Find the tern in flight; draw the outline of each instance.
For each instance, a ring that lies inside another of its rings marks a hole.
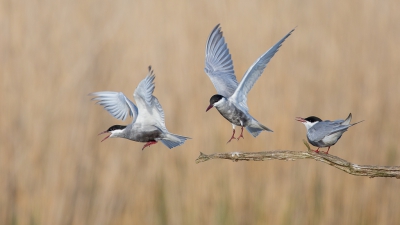
[[[123,138],[138,142],[146,142],[146,143],[141,150],[160,141],[170,149],[183,144],[186,140],[190,138],[170,133],[165,127],[164,112],[157,98],[153,94],[155,87],[154,81],[155,77],[153,70],[149,66],[149,72],[145,79],[140,82],[133,95],[136,102],[137,106],[133,103],[121,92],[116,92],[106,91],[91,93],[90,95],[97,96],[92,99],[101,105],[114,117],[121,120],[125,120],[129,116],[133,117],[133,122],[127,126],[121,125],[116,125],[112,126],[105,131],[98,134],[109,133],[102,141],[106,140],[108,138],[114,138],[116,137]]]
[[[243,77],[241,82],[238,84],[234,71],[233,63],[229,51],[219,24],[212,30],[207,42],[205,52],[205,71],[212,82],[218,94],[213,95],[210,99],[210,104],[206,110],[207,111],[213,107],[217,109],[221,115],[231,123],[233,128],[233,133],[228,142],[235,138],[235,126],[241,126],[241,133],[237,140],[243,137],[243,127],[245,127],[252,136],[257,137],[261,131],[267,131],[272,132],[272,130],[263,125],[250,115],[248,111],[247,100],[247,95],[264,70],[267,64],[279,49],[282,44],[291,34],[294,30],[293,29],[267,51],[259,57],[247,71]]]

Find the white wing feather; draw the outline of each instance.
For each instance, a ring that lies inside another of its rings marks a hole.
[[[231,96],[235,91],[238,85],[238,83],[234,71],[232,59],[224,39],[219,23],[213,30],[210,35],[207,41],[205,52],[205,72],[209,77],[218,93],[219,94],[227,98]]]
[[[144,80],[140,82],[134,93],[134,97],[140,113],[139,114],[136,123],[139,123],[143,125],[154,125],[166,130],[165,126],[164,117],[164,113],[162,108],[157,98],[152,95],[155,88],[154,80],[155,76],[152,71],[150,66],[149,68],[149,73]]]
[[[93,100],[97,101],[97,104],[101,105],[114,117],[120,120],[124,120],[126,119],[128,115],[134,118],[133,122],[136,122],[135,121],[138,116],[138,110],[136,106],[122,93],[121,92],[101,91],[103,92],[95,92],[88,95],[97,96],[92,99]]]
[[[293,28],[292,30],[273,46],[260,57],[256,61],[247,71],[243,77],[239,85],[232,96],[230,97],[233,101],[237,103],[244,109],[248,112],[247,101],[247,95],[255,83],[261,75],[269,62],[278,50],[287,37],[289,37],[294,30]]]

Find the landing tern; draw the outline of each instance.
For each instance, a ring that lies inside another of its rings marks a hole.
[[[205,52],[205,72],[209,77],[218,93],[214,95],[210,98],[210,103],[205,112],[214,107],[218,110],[220,114],[232,124],[233,130],[232,136],[228,142],[235,138],[235,126],[241,126],[241,133],[237,140],[243,138],[243,127],[245,127],[252,136],[257,137],[263,130],[272,132],[272,130],[263,125],[250,115],[248,111],[247,100],[247,95],[264,70],[268,63],[278,50],[287,37],[295,30],[293,29],[267,51],[259,57],[247,71],[239,84],[237,80],[234,71],[233,63],[229,51],[219,24],[212,30],[207,42]]]

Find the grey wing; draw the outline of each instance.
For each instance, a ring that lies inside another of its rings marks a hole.
[[[319,141],[321,140],[325,137],[338,132],[345,132],[351,126],[345,125],[339,125],[341,124],[334,122],[336,121],[324,121],[315,125],[309,129],[309,133],[308,134],[311,140],[312,139],[314,141]]]
[[[241,81],[239,85],[234,93],[231,97],[232,100],[240,104],[243,108],[248,109],[247,104],[247,95],[255,83],[261,75],[269,62],[274,55],[278,51],[282,44],[291,34],[295,29],[293,29],[273,46],[260,57],[256,61],[246,72]]]
[[[122,93],[121,92],[101,91],[103,92],[95,92],[88,95],[97,96],[92,99],[93,100],[97,101],[97,104],[101,105],[114,117],[121,120],[125,120],[126,119],[128,115],[132,117],[134,117],[134,121],[135,121],[138,115],[138,110],[136,106]]]
[[[155,125],[165,129],[164,113],[162,108],[157,98],[152,95],[155,88],[154,80],[155,76],[150,66],[149,68],[149,72],[145,79],[140,82],[134,93],[134,97],[136,102],[138,106],[139,112],[140,112],[136,121],[138,123],[149,125]]]
[[[235,91],[238,85],[236,77],[234,73],[234,69],[233,64],[229,50],[223,36],[219,23],[213,30],[210,35],[207,41],[205,52],[205,72],[209,77],[218,93],[219,94],[227,98],[231,96]]]
[[[340,124],[344,122],[345,120],[340,119],[338,120],[334,120],[333,122]]]

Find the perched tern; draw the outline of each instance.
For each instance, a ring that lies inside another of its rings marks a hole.
[[[256,137],[264,130],[272,132],[272,130],[261,124],[249,114],[247,103],[247,95],[259,77],[260,77],[268,63],[278,50],[287,37],[295,30],[293,29],[260,57],[251,66],[244,75],[241,82],[238,84],[234,71],[233,63],[229,51],[219,24],[212,30],[207,42],[205,52],[205,72],[209,77],[218,93],[210,98],[210,104],[206,110],[207,111],[213,107],[217,109],[221,115],[231,123],[233,128],[233,133],[228,142],[235,138],[235,126],[241,126],[241,133],[237,140],[243,137],[243,127],[245,127],[252,136]]]
[[[143,149],[160,141],[170,149],[183,144],[186,140],[190,138],[170,133],[166,128],[164,118],[164,112],[157,98],[152,95],[155,88],[153,70],[149,66],[149,72],[145,79],[140,82],[133,95],[136,102],[137,106],[133,103],[121,92],[117,92],[105,91],[92,93],[89,95],[96,96],[91,100],[94,100],[101,105],[114,117],[121,120],[125,120],[129,116],[133,117],[133,122],[127,126],[121,125],[115,125],[103,132],[99,134],[110,133],[102,141],[107,139],[116,137],[123,138],[138,142],[146,142],[142,149]]]
[[[306,118],[296,117],[296,120],[303,123],[307,130],[307,138],[309,143],[318,148],[315,152],[319,154],[319,148],[328,147],[327,154],[328,154],[330,147],[334,145],[341,138],[342,134],[348,130],[348,128],[359,123],[363,122],[364,120],[360,121],[356,123],[350,124],[352,117],[351,112],[348,117],[344,120],[339,120],[331,121],[327,120],[323,121],[319,118],[315,116],[311,116]]]

